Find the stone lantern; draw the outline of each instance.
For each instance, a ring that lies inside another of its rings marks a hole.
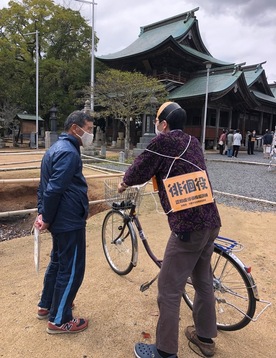
[[[57,130],[57,109],[55,105],[53,105],[53,107],[49,110],[50,118],[50,126],[51,132],[54,132],[54,134]]]
[[[133,151],[134,156],[136,157],[143,152],[152,139],[153,138],[155,137],[155,127],[154,122],[155,118],[155,114],[158,103],[158,101],[156,97],[152,96],[150,99],[148,109],[149,113],[145,113],[143,117],[142,124],[142,129],[143,133],[137,146]]]
[[[45,148],[47,149],[54,143],[58,140],[57,127],[57,109],[55,105],[53,105],[49,111],[50,123],[50,131],[46,131],[45,134]]]

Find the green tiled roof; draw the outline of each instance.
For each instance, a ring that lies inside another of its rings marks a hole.
[[[141,28],[141,33],[137,40],[124,49],[115,53],[99,57],[100,60],[120,63],[124,59],[133,58],[137,57],[140,62],[142,57],[146,58],[151,50],[152,54],[159,49],[172,47],[178,57],[178,63],[185,61],[197,64],[201,62],[201,66],[195,66],[195,69],[205,68],[204,63],[208,61],[213,64],[210,72],[208,92],[213,95],[214,99],[224,95],[230,91],[236,86],[240,89],[238,95],[242,97],[248,106],[256,107],[259,103],[258,100],[269,101],[273,107],[276,103],[276,88],[272,88],[268,86],[262,63],[243,67],[245,63],[236,64],[223,61],[213,58],[203,43],[200,35],[197,21],[194,13],[198,8],[190,11]],[[169,97],[172,100],[186,99],[206,95],[206,70],[194,72],[190,75],[193,76],[186,83],[170,92]],[[271,96],[273,92],[275,97]]]
[[[272,96],[273,98],[273,94],[271,86],[268,85],[267,80],[264,69],[262,68],[262,64],[256,64],[258,65],[254,65],[243,67],[243,71],[245,75],[246,82],[248,87],[253,90],[253,89],[258,92],[262,92],[271,97]],[[259,89],[262,87],[262,90]]]
[[[260,68],[254,70],[248,71],[244,71],[244,75],[245,75],[246,82],[249,87],[254,83],[264,70],[261,66]]]
[[[206,73],[199,77],[196,77],[188,81],[182,86],[172,91],[169,96],[170,99],[174,99],[194,97],[198,96],[205,95],[206,91]],[[238,71],[234,74],[230,73],[224,73],[212,74],[212,69],[209,77],[208,92],[211,93],[216,93],[230,89],[234,86],[235,83],[242,74],[242,72]]]
[[[270,87],[271,90],[274,96],[275,98],[276,96],[276,87]]]
[[[25,114],[18,113],[16,116],[16,118],[23,120],[35,121],[36,119],[36,115],[27,114],[23,113]],[[38,120],[41,121],[45,121],[39,116],[38,115]]]
[[[225,62],[214,58],[214,57],[208,55],[198,51],[197,50],[187,46],[181,45],[180,45],[183,49],[184,50],[190,54],[195,56],[195,57],[203,59],[205,61],[211,62],[211,63],[224,65],[228,66],[229,65],[234,65],[234,63]]]
[[[161,45],[166,41],[171,41],[186,53],[198,58],[220,65],[227,65],[231,64],[216,59],[211,56],[206,48],[202,45],[205,49],[205,53],[185,45],[181,45],[178,41],[183,39],[190,31],[198,32],[197,21],[195,17],[189,15],[198,9],[195,9],[190,12],[184,13],[179,15],[147,26],[141,27],[141,32],[139,38],[127,47],[124,49],[115,53],[98,57],[101,60],[114,60],[137,55],[154,49]],[[201,41],[200,37],[198,41]]]
[[[252,91],[255,96],[259,99],[264,100],[271,103],[276,104],[276,98],[257,91]]]
[[[130,45],[124,49],[115,53],[99,57],[99,59],[114,59],[121,58],[138,54],[152,49],[159,45],[163,42],[170,37],[174,38],[178,38],[186,33],[194,23],[195,19],[191,18],[186,22],[184,23],[183,16],[177,21],[167,23],[165,22],[163,26],[157,27],[144,31],[142,27],[140,37]]]

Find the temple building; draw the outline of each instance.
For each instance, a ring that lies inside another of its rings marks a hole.
[[[142,27],[138,39],[121,51],[97,58],[109,67],[124,71],[138,71],[146,75],[152,76],[163,82],[169,92],[169,99],[178,103],[187,111],[188,120],[185,128],[186,132],[197,137],[200,141],[204,140],[207,148],[216,148],[218,138],[223,129],[240,129],[244,139],[248,130],[256,130],[258,135],[262,135],[266,129],[274,130],[276,123],[276,84],[269,85],[266,78],[265,71],[262,66],[265,62],[248,66],[244,63],[230,63],[214,58],[203,43],[199,30],[198,21],[194,13],[200,8],[197,8],[170,18]],[[142,137],[154,135],[151,120],[150,114],[145,114],[143,120]],[[143,149],[143,139],[141,144],[136,142],[138,148]]]

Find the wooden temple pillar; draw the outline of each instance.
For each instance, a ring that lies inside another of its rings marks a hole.
[[[228,115],[228,130],[232,129],[232,113],[233,113],[232,109],[230,109]]]
[[[216,110],[216,128],[215,133],[214,144],[213,149],[217,150],[218,146],[219,129],[220,117],[220,108],[219,108],[217,109]]]
[[[258,127],[257,132],[257,133],[262,134],[263,134],[264,130],[263,132],[263,112],[260,112],[260,118]]]

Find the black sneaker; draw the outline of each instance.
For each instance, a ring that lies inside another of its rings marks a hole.
[[[137,343],[134,348],[134,353],[137,358],[162,358],[162,357],[158,352],[155,344],[151,344]],[[177,358],[177,355],[171,355],[170,358]]]

